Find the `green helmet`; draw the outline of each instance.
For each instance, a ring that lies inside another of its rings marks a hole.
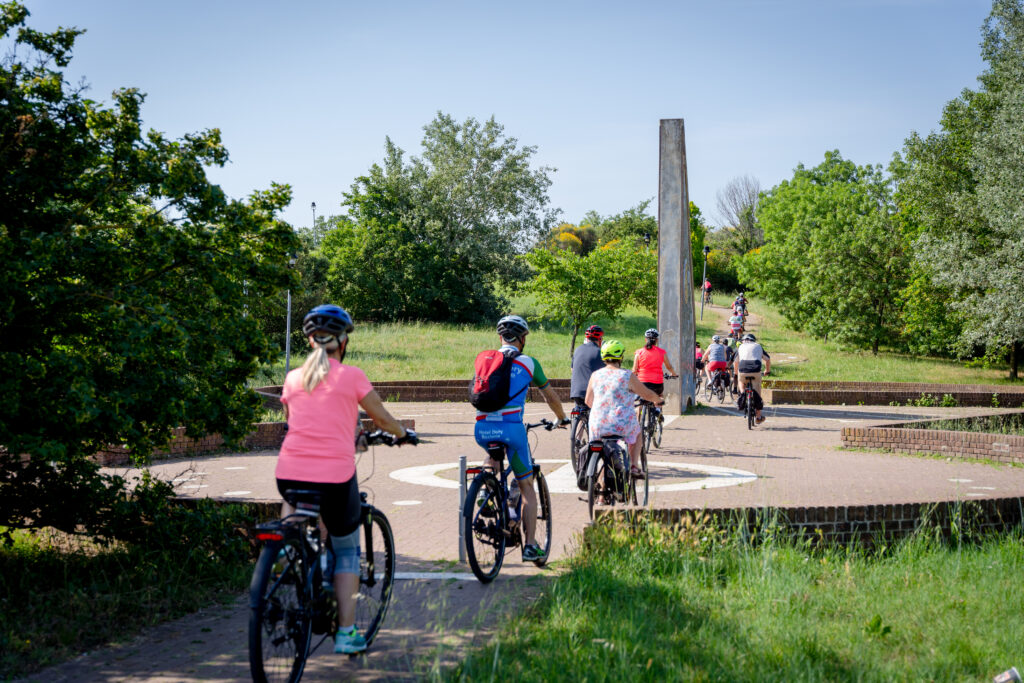
[[[606,341],[601,345],[600,354],[602,361],[609,361],[622,360],[625,350],[624,344],[617,340],[611,339]]]

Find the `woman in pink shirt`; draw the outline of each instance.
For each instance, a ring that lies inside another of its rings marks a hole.
[[[669,370],[670,375],[677,375],[668,359],[665,350],[657,346],[659,334],[657,329],[651,328],[645,332],[646,343],[644,347],[635,351],[633,370],[643,384],[660,396],[663,395],[664,384],[663,365]]]
[[[315,490],[321,492],[321,522],[334,550],[333,584],[339,607],[339,629],[335,639],[335,653],[352,654],[366,649],[365,638],[355,630],[355,597],[359,589],[359,524],[361,505],[355,467],[355,443],[360,407],[383,429],[399,437],[398,443],[417,443],[417,434],[404,428],[384,407],[380,398],[361,369],[342,363],[353,324],[348,313],[338,306],[322,305],[311,310],[303,319],[303,329],[313,349],[302,366],[288,373],[283,386],[281,399],[289,428],[280,450],[275,474],[279,491],[286,499],[282,507],[282,516],[293,514],[294,507],[284,494],[289,490]]]

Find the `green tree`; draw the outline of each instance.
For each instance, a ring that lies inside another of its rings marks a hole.
[[[654,314],[656,310],[657,292],[657,255],[655,251],[631,241],[614,240],[584,255],[568,250],[550,250],[538,248],[526,254],[525,259],[536,274],[524,287],[526,291],[536,295],[544,313],[572,329],[570,359],[581,327],[596,316],[613,320],[618,317],[627,305],[634,302]]]
[[[811,170],[798,165],[793,177],[761,196],[757,217],[764,230],[766,244],[740,261],[740,274],[745,283],[755,283],[757,291],[777,305],[793,326],[819,336],[878,351],[880,344],[898,336],[899,318],[898,294],[907,280],[908,258],[906,241],[892,196],[892,182],[875,166],[857,166],[835,151],[826,153],[824,162]]]
[[[915,209],[923,229],[915,244],[915,266],[922,275],[926,303],[937,299],[949,303],[939,321],[954,336],[947,341],[966,356],[983,347],[989,355],[1010,353],[1010,376],[1016,379],[1024,348],[1024,323],[1021,319],[1019,301],[1024,292],[1020,246],[1024,241],[1023,204],[1020,191],[1022,178],[1021,129],[1024,124],[1024,9],[1020,0],[996,0],[983,29],[982,55],[990,67],[979,76],[980,88],[976,91],[964,90],[958,98],[946,104],[941,121],[941,130],[924,137],[912,133],[892,165],[904,201]],[[908,300],[908,305],[928,306]]]
[[[424,129],[422,156],[406,160],[403,151],[386,139],[383,165],[374,164],[367,175],[357,178],[344,200],[349,220],[324,238],[323,251],[329,262],[329,294],[359,317],[382,320],[411,319],[470,321],[491,318],[506,304],[495,294],[495,283],[525,279],[524,265],[516,258],[550,228],[558,211],[548,208],[549,167],[532,168],[530,162],[537,148],[518,145],[493,118],[482,124],[471,118],[461,123],[440,112]]]
[[[0,4],[0,29],[14,48],[0,66],[3,106],[0,110],[0,289],[0,389],[6,398],[0,423],[0,527],[51,526],[70,531],[96,529],[127,510],[123,479],[102,476],[88,456],[107,444],[124,444],[140,459],[168,439],[171,428],[186,424],[192,436],[218,431],[232,440],[244,435],[259,405],[245,381],[268,356],[268,344],[245,307],[263,297],[276,295],[291,282],[286,257],[296,246],[292,230],[274,216],[289,200],[290,191],[281,185],[236,202],[207,180],[203,167],[224,164],[228,157],[215,128],[171,141],[155,130],[142,134],[140,112],[143,96],[130,88],[113,93],[114,107],[103,107],[67,85],[64,75],[79,29],[60,29],[47,35],[25,27],[28,11],[18,3]]]

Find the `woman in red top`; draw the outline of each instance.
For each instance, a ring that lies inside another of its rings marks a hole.
[[[665,351],[657,346],[659,335],[658,329],[652,328],[645,332],[646,343],[644,347],[636,351],[634,358],[633,371],[644,385],[661,396],[664,388],[662,366],[666,367],[671,375],[677,374],[668,359]]]

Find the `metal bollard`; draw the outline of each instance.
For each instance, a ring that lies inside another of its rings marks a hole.
[[[1005,683],[1018,682],[1022,680],[1016,668],[1012,666],[1010,669],[999,674],[993,679],[995,683]]]
[[[459,455],[459,496],[458,519],[458,556],[460,564],[466,562],[466,550],[464,534],[463,513],[467,492],[466,472],[467,466],[467,456]]]

